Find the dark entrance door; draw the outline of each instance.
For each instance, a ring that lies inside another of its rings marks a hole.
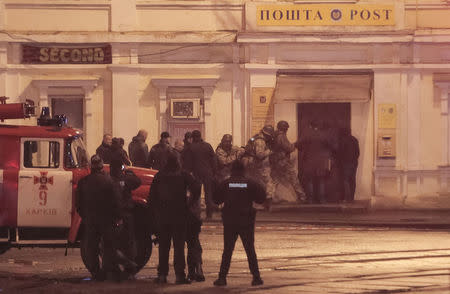
[[[301,141],[307,140],[311,133],[309,130],[312,122],[319,123],[320,127],[326,129],[325,133],[334,150],[337,148],[337,138],[339,129],[344,128],[351,129],[350,119],[351,115],[350,110],[350,103],[297,103],[298,127],[298,136]],[[342,191],[342,186],[339,177],[339,171],[335,161],[331,159],[330,164],[331,170],[325,181],[325,194],[327,202],[336,202],[341,199]],[[309,183],[306,183],[303,171],[310,168],[314,161],[305,159],[306,154],[301,150],[299,150],[299,176],[304,188]]]

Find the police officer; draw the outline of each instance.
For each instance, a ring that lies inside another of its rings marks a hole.
[[[300,183],[293,163],[290,159],[290,155],[295,149],[295,145],[290,143],[287,137],[287,132],[289,128],[288,122],[282,120],[277,123],[277,130],[274,136],[274,140],[271,157],[272,173],[276,177],[273,177],[275,184],[278,184],[280,176],[288,181],[288,183],[292,185],[296,193],[298,201],[302,202],[306,202],[306,196],[304,191]]]
[[[120,200],[121,196],[110,176],[103,173],[103,161],[97,154],[91,157],[91,173],[79,181],[76,192],[76,207],[77,211],[82,218],[85,226],[85,233],[84,237],[87,244],[87,261],[91,266],[90,270],[94,279],[102,280],[106,278],[117,279],[117,272],[115,271],[114,260],[115,253],[113,228],[120,220]],[[98,256],[98,251],[101,240],[103,240],[103,255],[102,268],[100,268]]]
[[[219,183],[224,180],[230,176],[231,172],[231,165],[235,160],[239,160],[243,156],[245,152],[244,148],[237,147],[232,145],[232,135],[228,134],[225,134],[222,139],[216,150],[216,153],[218,161],[218,170],[217,175]]]
[[[241,239],[247,256],[250,271],[253,275],[252,286],[263,285],[263,280],[261,279],[254,244],[254,232],[256,211],[253,207],[253,202],[261,204],[266,198],[266,194],[262,185],[250,179],[245,176],[245,168],[241,161],[234,161],[232,165],[231,174],[230,178],[220,183],[214,195],[215,204],[224,204],[222,210],[222,214],[224,238],[224,248],[222,256],[222,260],[218,279],[214,283],[215,286],[224,286],[227,284],[226,279],[229,269],[233,251],[238,235]]]
[[[265,125],[258,134],[251,138],[250,139],[246,146],[245,154],[242,160],[247,169],[247,174],[252,178],[264,186],[267,194],[267,199],[265,203],[265,207],[270,210],[271,203],[275,193],[275,185],[271,176],[271,168],[269,158],[273,141],[274,130],[272,125]]]

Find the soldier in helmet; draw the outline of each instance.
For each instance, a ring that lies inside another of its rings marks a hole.
[[[289,129],[289,125],[287,121],[282,120],[277,123],[277,131],[275,132],[271,158],[272,173],[275,175],[274,180],[276,184],[279,182],[279,177],[281,176],[286,179],[288,183],[292,185],[296,193],[298,201],[302,202],[306,201],[306,196],[304,191],[300,184],[299,180],[297,176],[293,162],[290,159],[290,155],[295,149],[295,145],[290,142],[287,137],[287,130]]]
[[[231,175],[231,166],[233,162],[241,158],[245,151],[244,149],[236,146],[232,146],[232,135],[228,134],[225,134],[216,150],[216,153],[218,161],[218,175],[217,175],[219,182],[224,180]]]
[[[246,146],[245,155],[242,162],[246,165],[248,176],[261,183],[266,189],[267,198],[264,205],[269,211],[275,191],[275,186],[271,176],[271,168],[269,158],[273,141],[274,129],[272,125],[265,125],[260,132],[250,139]]]

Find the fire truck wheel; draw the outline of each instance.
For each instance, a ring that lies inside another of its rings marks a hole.
[[[147,263],[151,256],[152,252],[152,244],[151,235],[149,234],[141,234],[137,233],[136,236],[136,256],[135,261],[137,265],[138,265],[137,270],[138,271],[144,267]]]
[[[10,244],[8,243],[0,243],[0,255],[3,254],[10,249]]]

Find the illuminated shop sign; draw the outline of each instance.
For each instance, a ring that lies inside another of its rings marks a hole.
[[[394,5],[339,5],[340,4],[332,5],[258,5],[256,11],[257,25],[262,26],[391,26],[395,25]]]
[[[23,56],[22,63],[31,64],[108,64],[112,63],[111,50],[111,46],[109,45],[88,47],[52,46],[43,46],[35,45],[37,46],[23,45],[22,50]]]

